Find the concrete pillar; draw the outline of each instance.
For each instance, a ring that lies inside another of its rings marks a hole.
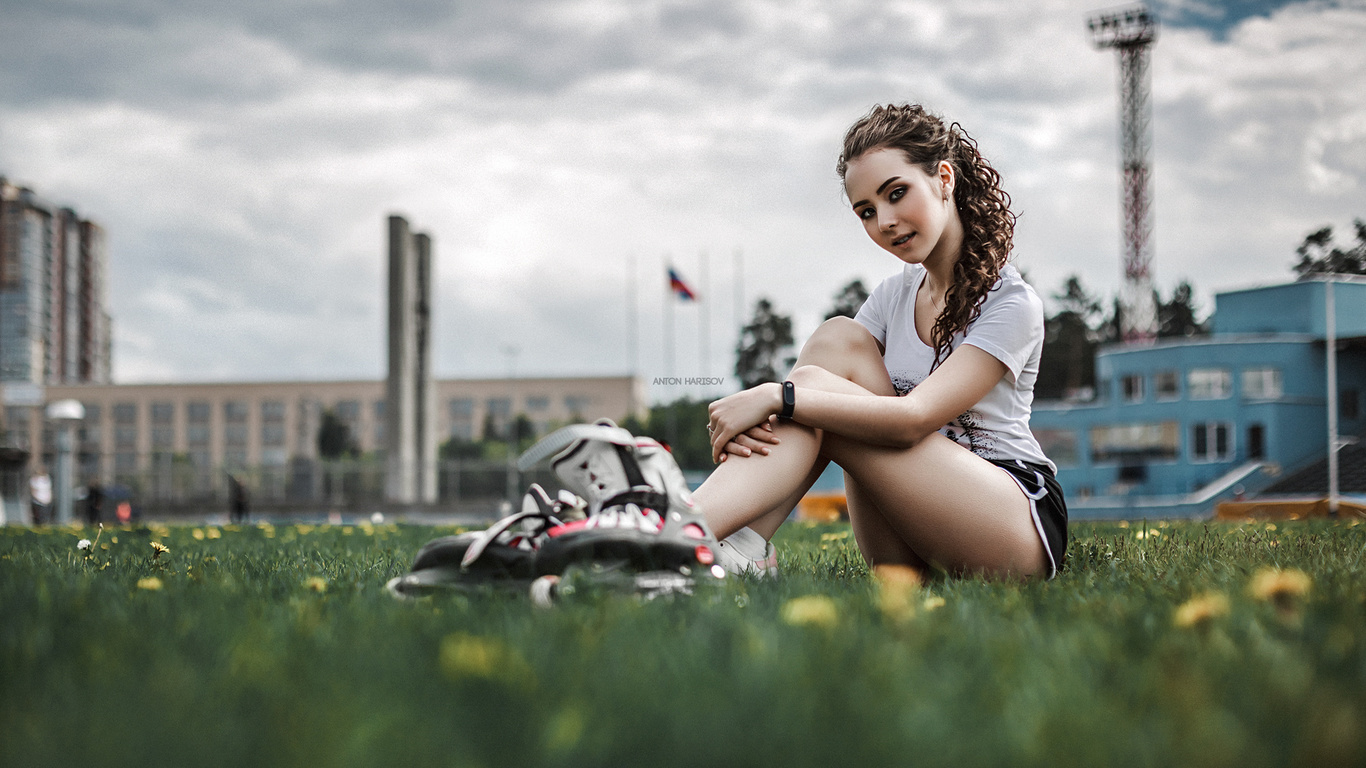
[[[415,391],[416,417],[415,421],[416,493],[420,501],[429,504],[437,501],[437,467],[436,402],[431,350],[433,274],[430,236],[419,234],[415,238],[417,269],[417,297],[415,309]]]
[[[435,398],[430,349],[432,276],[431,239],[425,234],[413,234],[406,220],[399,216],[389,216],[388,347],[388,374],[386,384],[385,430],[386,444],[386,499],[400,503],[435,503],[437,495],[436,468]]]

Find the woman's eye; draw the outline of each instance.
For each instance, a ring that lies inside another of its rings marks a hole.
[[[870,218],[874,215],[875,211],[872,207],[865,207],[858,212],[859,219],[866,220]]]
[[[894,202],[904,197],[907,188],[903,186],[899,186],[892,190],[889,195],[889,200]]]

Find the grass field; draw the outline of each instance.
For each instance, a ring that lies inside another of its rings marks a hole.
[[[122,529],[0,529],[0,762],[6,765],[426,766],[565,765],[939,765],[1328,766],[1366,763],[1366,525],[1344,522],[1074,525],[1069,568],[1053,582],[1016,584],[935,580],[919,588],[869,575],[845,526],[785,526],[778,539],[783,578],[771,581],[735,580],[690,598],[637,599],[582,590],[553,610],[537,610],[526,597],[449,596],[400,604],[382,590],[386,579],[405,571],[419,545],[445,529],[385,526],[161,527]]]

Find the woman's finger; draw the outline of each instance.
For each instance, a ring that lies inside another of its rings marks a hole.
[[[751,428],[743,434],[756,442],[776,445],[780,441],[766,422]]]
[[[765,441],[760,441],[750,437],[748,433],[743,433],[731,441],[731,445],[736,445],[753,453],[757,453],[761,455],[768,455],[770,451],[769,444]]]
[[[724,446],[723,451],[723,457],[727,454],[731,454],[739,456],[750,456],[753,452],[751,449],[744,446],[735,441],[731,441]]]

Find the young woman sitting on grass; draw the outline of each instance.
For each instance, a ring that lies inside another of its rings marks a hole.
[[[1066,507],[1051,464],[1034,438],[1028,424],[1044,333],[1042,303],[1008,261],[1015,219],[998,175],[959,124],[948,125],[918,105],[878,106],[848,129],[837,169],[854,212],[873,241],[905,264],[877,287],[854,319],[837,317],[822,324],[803,347],[787,382],[765,384],[712,402],[708,427],[717,468],[694,494],[722,545],[721,560],[730,570],[769,572],[775,563],[770,538],[830,461],[844,469],[849,514],[857,544],[869,565],[895,564],[996,577],[1052,576],[1061,564],[1066,544]]]

